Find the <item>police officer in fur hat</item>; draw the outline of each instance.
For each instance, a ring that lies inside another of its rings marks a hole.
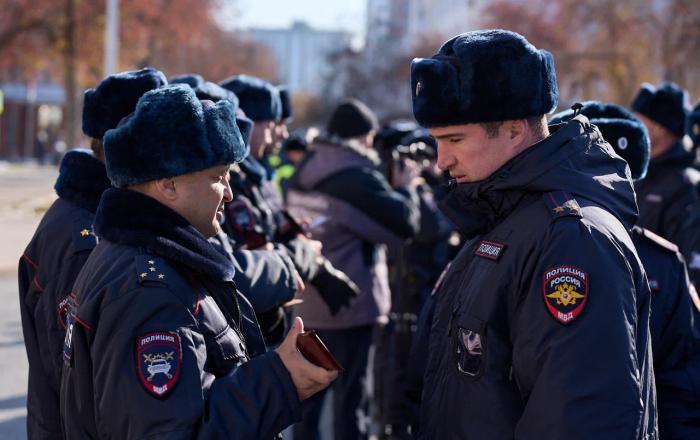
[[[687,151],[682,142],[686,125],[688,99],[687,92],[674,83],[665,82],[657,87],[647,83],[643,84],[631,105],[632,109],[648,129],[651,143],[650,161],[646,178],[635,183],[640,214],[639,225],[648,229],[673,242],[680,243],[680,229],[692,203],[697,200],[696,185],[700,180],[700,172],[693,169],[694,156]]]
[[[293,299],[294,295],[303,289],[304,285],[289,255],[285,252],[280,252],[274,249],[244,249],[238,244],[220,228],[216,236],[210,238],[210,242],[231,260],[236,270],[234,280],[239,288],[250,301],[257,314],[264,314]],[[200,100],[206,99],[215,102],[225,99],[229,101],[237,108],[239,101],[234,93],[221,87],[217,84],[204,80],[199,74],[185,74],[176,76],[170,79],[170,83],[184,83],[190,86]],[[236,123],[240,130],[245,144],[249,144],[252,122],[237,109]],[[263,328],[263,335],[267,329]]]
[[[657,434],[649,328],[650,290],[628,231],[638,218],[633,188],[626,164],[582,114],[564,124],[548,127],[545,116],[556,107],[558,96],[553,58],[549,52],[535,48],[521,35],[505,30],[482,30],[461,34],[447,41],[432,58],[414,60],[410,68],[414,115],[419,123],[428,128],[438,144],[438,165],[454,178],[453,187],[440,206],[468,240],[436,288],[422,400],[420,438],[501,439],[524,438],[654,438]]]
[[[700,397],[695,390],[696,384],[700,383],[700,333],[694,330],[692,290],[684,260],[677,246],[647,229],[636,226],[629,232],[646,271],[652,295],[650,328],[654,360],[654,371],[657,394],[659,435],[663,439],[700,439]],[[599,130],[620,156],[627,161],[633,179],[637,182],[645,177],[649,160],[649,139],[645,127],[625,109],[615,104],[605,104],[597,102],[586,102],[580,110]],[[554,116],[550,123],[560,123],[568,120],[574,115],[574,111],[566,111]]]
[[[309,238],[296,219],[287,212],[267,168],[263,164],[274,140],[273,134],[277,122],[281,117],[282,106],[278,91],[269,83],[260,79],[239,74],[221,82],[222,87],[232,91],[238,96],[242,110],[253,122],[250,140],[251,154],[231,169],[231,185],[234,190],[233,200],[226,205],[226,231],[236,242],[252,249],[267,246],[290,256],[303,282],[316,286],[335,315],[358,295],[359,289],[344,273],[336,269],[322,254],[320,242]],[[270,329],[266,334],[266,340],[272,344],[278,343],[285,325],[284,312],[278,308],[260,317],[262,327]]]
[[[59,392],[62,363],[61,348],[65,330],[65,306],[77,275],[97,242],[92,227],[95,212],[101,195],[110,185],[103,160],[102,137],[107,130],[115,127],[121,119],[133,111],[140,96],[147,91],[168,83],[159,70],[147,68],[137,71],[124,72],[107,77],[96,88],[85,91],[83,115],[83,132],[91,138],[91,150],[70,150],[62,159],[55,187],[58,198],[47,211],[19,262],[19,291],[23,333],[29,364],[27,404],[27,432],[30,439],[62,438],[59,412]]]
[[[299,319],[276,351],[267,352],[250,304],[233,283],[233,266],[206,240],[217,233],[225,202],[232,198],[228,172],[230,165],[248,153],[235,122],[235,111],[230,101],[200,101],[189,86],[178,84],[150,91],[140,99],[133,114],[104,136],[107,173],[115,188],[105,191],[95,216],[95,233],[101,239],[79,274],[71,301],[63,353],[64,365],[61,390],[62,417],[66,438],[219,438],[270,439],[300,417],[300,402],[327,386],[338,374],[310,364],[296,349],[296,337],[304,328]]]

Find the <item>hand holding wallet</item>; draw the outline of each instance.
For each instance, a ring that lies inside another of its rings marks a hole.
[[[311,330],[299,334],[297,337],[297,347],[299,351],[307,360],[313,364],[332,371],[336,370],[341,372],[345,370],[333,356],[315,331],[316,330]]]

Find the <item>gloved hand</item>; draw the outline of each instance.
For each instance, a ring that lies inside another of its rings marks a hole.
[[[352,300],[359,295],[360,291],[357,285],[343,272],[334,268],[330,262],[322,257],[319,261],[318,270],[316,276],[309,282],[316,287],[321,297],[328,306],[332,315],[335,316],[343,306],[349,306]]]

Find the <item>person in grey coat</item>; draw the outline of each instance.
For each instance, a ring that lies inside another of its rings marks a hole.
[[[368,354],[376,325],[387,323],[391,297],[386,260],[386,246],[399,246],[418,231],[420,220],[418,199],[408,171],[393,189],[377,168],[379,163],[377,155],[371,147],[376,124],[375,116],[363,103],[351,100],[340,104],[330,117],[326,136],[315,141],[306,159],[299,164],[291,183],[287,201],[290,212],[298,218],[307,218],[318,227],[311,229],[313,237],[323,242],[323,253],[333,265],[346,274],[360,288],[360,294],[345,308],[333,314],[313,284],[309,285],[303,296],[304,303],[295,307],[295,313],[304,318],[310,328],[315,328],[346,370],[334,387],[334,431],[336,439],[356,439],[359,435],[357,412],[362,396],[362,382],[366,375]],[[294,428],[296,438],[315,438],[323,397],[320,393],[303,406],[304,420]]]

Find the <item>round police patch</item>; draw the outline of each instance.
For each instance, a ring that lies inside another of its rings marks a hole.
[[[141,336],[136,339],[136,365],[139,378],[146,391],[158,398],[164,398],[176,385],[180,375],[182,360],[181,346],[179,335],[174,332],[153,332]]]
[[[546,307],[552,316],[559,322],[563,324],[568,324],[581,314],[587,301],[588,295],[589,278],[587,273],[574,266],[563,265],[554,267],[545,271],[543,277],[543,296]]]

